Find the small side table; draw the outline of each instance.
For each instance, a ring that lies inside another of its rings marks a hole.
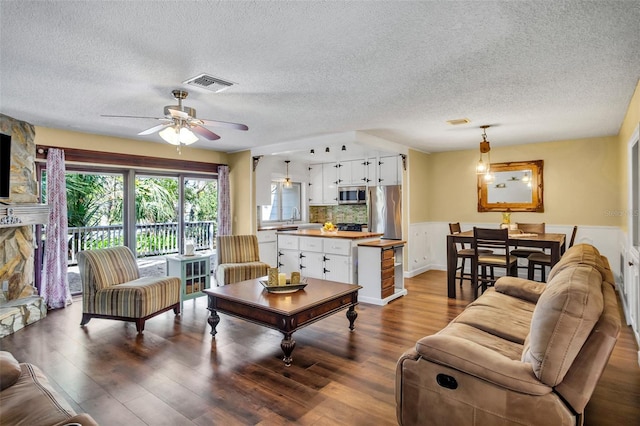
[[[167,275],[180,277],[182,285],[181,288],[181,311],[183,301],[206,295],[201,291],[210,288],[210,253],[204,254],[196,254],[191,256],[183,255],[166,256],[167,268]]]

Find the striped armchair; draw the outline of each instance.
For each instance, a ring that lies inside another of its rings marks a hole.
[[[82,251],[78,253],[78,264],[83,287],[83,313],[81,326],[85,325],[93,318],[101,318],[135,322],[138,333],[142,333],[147,319],[166,311],[173,309],[177,316],[180,312],[180,300],[181,282],[179,277],[140,277],[136,260],[131,251],[128,247],[120,247]]]
[[[268,264],[260,261],[258,243],[256,235],[230,235],[217,237],[217,247],[218,265],[216,271],[216,280],[218,286],[224,285],[260,277],[267,275],[269,266]]]

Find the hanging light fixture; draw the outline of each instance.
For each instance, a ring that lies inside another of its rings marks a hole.
[[[489,181],[492,180],[492,176],[490,172],[491,163],[490,158],[490,142],[487,140],[486,129],[490,127],[489,125],[484,125],[479,127],[483,129],[483,135],[482,133],[483,140],[480,144],[480,157],[476,169],[476,174],[485,174],[485,180]],[[485,162],[483,154],[487,154]]]
[[[286,166],[286,176],[284,182],[284,187],[287,188],[291,188],[292,186],[292,182],[290,177],[289,176],[289,166],[290,160],[285,160]]]

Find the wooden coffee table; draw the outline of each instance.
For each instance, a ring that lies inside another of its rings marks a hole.
[[[223,313],[278,330],[284,335],[281,345],[284,356],[283,360],[286,366],[290,366],[292,361],[291,355],[296,344],[292,337],[293,332],[339,311],[348,308],[346,315],[349,321],[349,329],[353,331],[357,313],[354,308],[358,304],[357,295],[361,286],[317,279],[307,278],[308,286],[294,293],[280,294],[267,292],[259,281],[255,279],[203,290],[208,297],[208,309],[211,313],[208,322],[211,326],[211,335],[216,336],[216,327],[220,320],[218,312]]]

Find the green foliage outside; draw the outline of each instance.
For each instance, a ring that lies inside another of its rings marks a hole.
[[[123,218],[124,186],[122,174],[66,173],[68,224],[69,228],[87,227],[102,227],[117,225],[111,232],[94,236],[87,242],[85,233],[82,246],[85,250],[115,246],[124,244],[122,232]],[[165,177],[136,177],[135,206],[136,221],[138,228],[136,245],[138,252],[153,252],[160,248],[170,248],[177,247],[177,225],[179,208],[178,179]],[[184,196],[184,222],[217,221],[217,180],[185,179]],[[170,230],[165,227],[160,231],[153,228],[153,224],[174,224]],[[42,193],[46,195],[46,174],[42,181]],[[81,247],[80,241],[74,241],[74,247]],[[73,238],[78,239],[82,237],[76,233]]]

